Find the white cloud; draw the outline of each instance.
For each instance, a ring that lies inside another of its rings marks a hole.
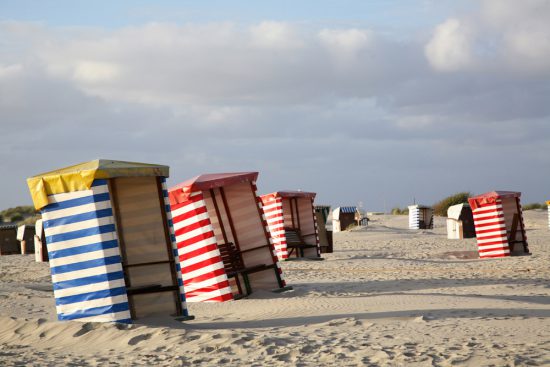
[[[303,43],[299,35],[290,24],[284,22],[264,21],[249,28],[252,39],[252,44],[258,47],[272,49],[292,49],[302,47]]]
[[[119,66],[111,63],[88,61],[80,61],[76,63],[74,74],[74,79],[78,82],[95,84],[94,83],[102,83],[114,82],[120,74]]]
[[[435,69],[443,71],[455,71],[469,67],[472,63],[472,31],[469,26],[457,19],[452,18],[437,26],[432,38],[428,43],[425,48],[426,55],[430,63]]]
[[[457,71],[478,69],[487,72],[508,72],[535,75],[550,75],[550,12],[550,2],[546,0],[484,0],[479,3],[481,8],[478,12],[448,19],[436,27],[432,36],[425,47],[426,56],[432,67],[437,70],[450,72]]]
[[[318,34],[321,41],[330,49],[334,52],[344,52],[350,54],[357,52],[369,45],[373,37],[372,32],[367,30],[353,28],[351,29],[322,29]]]
[[[22,72],[23,68],[24,67],[20,64],[13,64],[4,66],[0,64],[0,78],[5,78],[9,77],[14,76]]]

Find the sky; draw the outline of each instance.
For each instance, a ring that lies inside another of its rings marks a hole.
[[[448,195],[464,190],[477,194],[494,190],[521,190],[523,203],[550,200],[550,0],[411,0],[201,1],[0,1],[0,178],[0,208],[31,204],[25,179],[31,175],[98,158],[170,165],[170,186],[202,173],[242,171],[260,171],[258,186],[261,194],[290,188],[318,192],[316,203],[336,206],[361,204],[367,211],[385,211],[413,203],[431,204]]]

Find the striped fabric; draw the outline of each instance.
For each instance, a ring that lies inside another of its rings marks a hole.
[[[283,203],[284,198],[280,196],[274,196],[270,194],[260,197],[260,202],[262,203],[264,216],[266,220],[278,260],[284,260],[288,258],[288,252],[285,231],[285,215],[288,222],[292,216],[290,206],[285,207],[289,202],[287,197],[284,206]],[[299,206],[299,216],[304,223],[301,224],[314,231],[311,235],[315,237],[316,253],[317,258],[321,256],[320,249],[319,232],[316,219],[315,208],[313,205],[313,199],[307,198],[299,198],[297,202],[302,203]],[[312,244],[312,239],[309,238],[304,240]],[[309,205],[303,204],[306,199]],[[308,214],[311,210],[311,215]]]
[[[186,300],[183,282],[179,257],[175,234],[170,204],[166,182],[166,178],[161,176],[162,188],[163,194],[166,214],[168,222],[173,253],[174,258],[176,267],[176,271],[180,293],[182,305],[183,316],[189,316],[188,309],[187,310]]]
[[[497,198],[495,202],[483,204],[473,210],[473,214],[477,240],[479,256],[481,258],[503,257],[510,256],[510,252],[507,238],[506,225],[502,205],[502,201]]]
[[[172,206],[173,225],[177,247],[178,258],[181,265],[183,283],[187,302],[221,302],[233,299],[231,290],[217,244],[213,228],[207,210],[202,192],[194,192],[187,201]]]
[[[357,209],[355,206],[352,206],[348,207],[340,207],[340,212],[343,213],[354,213],[358,210]]]
[[[415,205],[408,207],[409,211],[409,229],[433,229],[433,210],[432,208]],[[421,224],[422,220],[425,223]]]
[[[269,227],[266,218],[261,197],[258,194],[257,190],[256,182],[252,182],[252,189],[259,209],[259,213],[261,213],[262,224],[265,230],[266,237],[271,247],[272,259],[276,265],[278,273],[282,283],[281,286],[284,287],[286,286],[286,282],[278,259],[277,253],[275,249],[275,245],[271,237]],[[286,248],[286,241],[285,246]]]
[[[549,229],[550,227],[550,204],[548,204],[548,213],[549,225]]]
[[[128,302],[115,225],[107,180],[95,180],[90,190],[86,190],[52,195],[48,196],[48,205],[41,210],[50,263],[58,320],[75,320],[85,322],[118,322],[131,323],[131,319]]]
[[[420,225],[420,210],[417,206],[413,208],[409,207],[409,229],[419,229]]]
[[[264,217],[268,226],[274,246],[276,255],[279,260],[284,260],[288,258],[288,255],[284,225],[282,202],[282,197],[265,196],[261,198],[264,216]]]

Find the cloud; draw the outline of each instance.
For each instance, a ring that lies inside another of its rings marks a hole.
[[[74,72],[74,79],[78,82],[86,84],[89,83],[91,84],[113,82],[120,74],[119,66],[110,63],[89,61],[81,61],[76,64]]]
[[[12,64],[10,65],[5,65],[7,66],[0,65],[0,78],[6,78],[14,76],[20,73],[23,69],[22,65],[18,64]]]
[[[463,24],[459,19],[449,19],[437,26],[433,36],[425,48],[426,56],[433,67],[438,70],[445,71],[453,71],[463,69],[469,67],[472,63],[472,32],[467,25]]]
[[[274,49],[294,49],[302,47],[303,44],[299,36],[290,24],[283,22],[265,21],[250,27],[251,39],[253,45],[261,48]]]
[[[425,46],[425,53],[428,60],[435,69],[448,72],[477,69],[486,72],[510,72],[537,76],[550,74],[550,63],[546,62],[550,55],[550,2],[543,0],[525,0],[520,3],[513,0],[485,0],[480,2],[480,11],[478,12],[448,19],[436,27],[431,38]]]
[[[95,158],[108,158],[171,164],[173,183],[207,171],[261,170],[260,186],[266,191],[296,187],[319,192],[319,201],[353,204],[360,200],[371,208],[382,209],[384,194],[390,203],[403,206],[414,196],[427,203],[452,190],[514,189],[523,186],[520,177],[531,177],[527,189],[539,195],[542,191],[535,183],[544,181],[542,166],[550,164],[550,157],[542,153],[550,148],[550,95],[544,38],[545,26],[541,16],[531,26],[524,20],[536,10],[511,11],[512,4],[483,3],[476,15],[450,14],[447,20],[432,28],[404,38],[369,28],[268,21],[249,24],[226,22],[199,24],[152,23],[112,29],[88,28],[58,28],[43,24],[9,22],[0,24],[0,122],[4,131],[0,137],[0,151],[5,158],[0,164],[2,177],[18,177],[0,196],[4,203],[18,204],[29,197],[24,189],[24,177],[43,171]],[[530,49],[523,38],[533,34],[537,49]],[[510,166],[517,167],[517,175],[505,176]]]

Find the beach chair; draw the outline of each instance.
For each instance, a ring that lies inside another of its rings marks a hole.
[[[294,228],[284,227],[285,232],[286,242],[288,253],[289,259],[294,251],[297,257],[304,257],[304,250],[308,248],[317,248],[317,244],[307,244],[303,239],[299,230]],[[322,260],[324,259],[318,257],[314,259],[318,259]]]
[[[248,275],[254,273],[262,271],[271,270],[275,272],[277,278],[280,283],[280,275],[275,264],[259,264],[247,267],[244,263],[241,251],[238,250],[234,243],[229,242],[227,243],[220,243],[218,247],[227,277],[235,279],[240,294],[246,296],[252,293],[252,289]],[[240,275],[243,280],[246,292],[247,293],[243,293],[242,287],[239,277]]]

